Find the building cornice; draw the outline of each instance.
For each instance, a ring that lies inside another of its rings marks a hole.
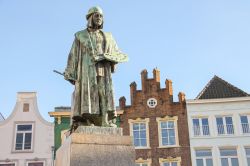
[[[47,113],[51,116],[49,117],[63,117],[61,116],[69,117],[71,114],[71,112],[64,111],[62,112],[49,112]]]
[[[240,134],[242,135],[232,135],[216,136],[210,136],[204,137],[206,136],[202,137],[193,137],[195,136],[190,137],[190,140],[211,140],[215,139],[218,140],[222,139],[220,140],[231,139],[248,139],[250,136],[249,134],[244,134],[246,135]]]
[[[236,97],[232,98],[227,98],[211,99],[190,99],[185,102],[188,104],[199,104],[214,103],[221,103],[234,102],[238,102],[249,101],[250,103],[250,97]]]

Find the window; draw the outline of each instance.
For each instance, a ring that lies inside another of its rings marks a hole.
[[[169,157],[166,159],[160,158],[159,160],[160,166],[181,166],[181,158],[179,157],[174,158],[170,157]]]
[[[250,120],[250,116],[245,115],[241,115],[240,117],[242,129],[242,133],[246,134],[244,133],[250,133],[250,129],[249,124]]]
[[[23,112],[29,112],[29,103],[24,103],[23,106]]]
[[[0,163],[0,166],[15,166],[15,163]]]
[[[137,120],[133,120],[129,119],[130,129],[130,135],[133,136],[133,140],[135,148],[139,149],[140,148],[149,148],[149,137],[148,128],[149,118],[143,119],[138,118]]]
[[[218,117],[216,118],[217,128],[218,134],[221,135],[234,134],[234,129],[232,117]]]
[[[44,162],[28,162],[28,165],[26,166],[44,166]]]
[[[135,161],[136,164],[134,165],[139,166],[150,166],[151,164],[151,159],[143,160],[145,159],[140,158]]]
[[[235,149],[220,149],[221,165],[222,166],[239,166],[237,154],[237,150]]]
[[[179,145],[178,140],[177,122],[178,118],[177,116],[171,117],[166,116],[165,118],[156,118],[156,119],[158,123],[159,141],[159,145],[160,147],[175,146]]]
[[[206,136],[210,135],[209,125],[208,122],[208,118],[194,118],[193,121],[193,130],[194,136]]]
[[[165,146],[170,145],[174,145],[176,144],[175,133],[174,121],[168,121],[166,122],[160,122],[161,126],[161,133],[162,145]]]
[[[18,151],[27,150],[31,150],[32,146],[32,135],[33,125],[31,124],[17,124],[16,127],[15,144],[15,150]]]
[[[203,149],[201,150],[197,150],[195,151],[196,159],[196,166],[213,166],[212,155],[212,153],[210,149]]]
[[[250,148],[245,148],[246,153],[247,161],[248,166],[250,166]]]
[[[151,98],[147,100],[147,105],[151,108],[155,108],[157,104],[157,100],[155,98]]]
[[[136,163],[136,166],[148,166],[148,164],[146,163]]]
[[[144,123],[134,123],[133,126],[133,131],[134,141],[134,145],[137,146],[146,147],[147,145],[146,130],[146,124]]]
[[[163,161],[162,166],[177,166],[177,162],[164,162]]]

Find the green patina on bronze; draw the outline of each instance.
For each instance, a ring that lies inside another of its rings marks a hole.
[[[59,125],[58,120],[56,117],[55,120],[54,132],[55,138],[54,136],[55,151],[61,146],[62,142],[62,137],[61,133],[62,134],[61,132],[64,130],[69,130],[70,128],[70,118],[68,117],[63,117],[62,116],[61,121]]]
[[[102,16],[102,12],[97,12],[101,9],[94,6],[95,10],[92,9],[87,16],[88,20],[88,28],[84,30],[80,31],[75,34],[75,39],[69,54],[67,66],[64,73],[65,79],[68,80],[75,85],[75,90],[73,94],[72,115],[73,121],[78,123],[76,125],[87,125],[108,126],[112,126],[115,113],[115,109],[113,89],[111,73],[115,72],[115,64],[128,61],[128,57],[119,50],[115,41],[111,34],[102,31],[101,29],[103,25]]]

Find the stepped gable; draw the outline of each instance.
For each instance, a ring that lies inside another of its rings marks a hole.
[[[215,75],[208,83],[205,87],[199,94],[196,98],[197,99],[209,99],[224,98],[239,97],[243,97],[250,96],[250,95],[238,88],[234,86],[226,81]]]

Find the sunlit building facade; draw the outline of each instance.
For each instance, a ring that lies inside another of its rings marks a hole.
[[[187,100],[187,106],[189,130],[190,142],[190,147],[193,166],[250,166],[250,130],[249,126],[250,120],[250,96],[245,92],[237,88],[219,77],[215,76],[213,78],[206,86],[197,97],[195,100]]]
[[[43,119],[38,110],[36,92],[19,92],[17,95],[17,99],[16,104],[13,111],[10,116],[6,119],[0,122],[0,139],[1,137],[0,146],[0,166],[53,166],[54,137],[54,127],[53,123],[50,123]]]

